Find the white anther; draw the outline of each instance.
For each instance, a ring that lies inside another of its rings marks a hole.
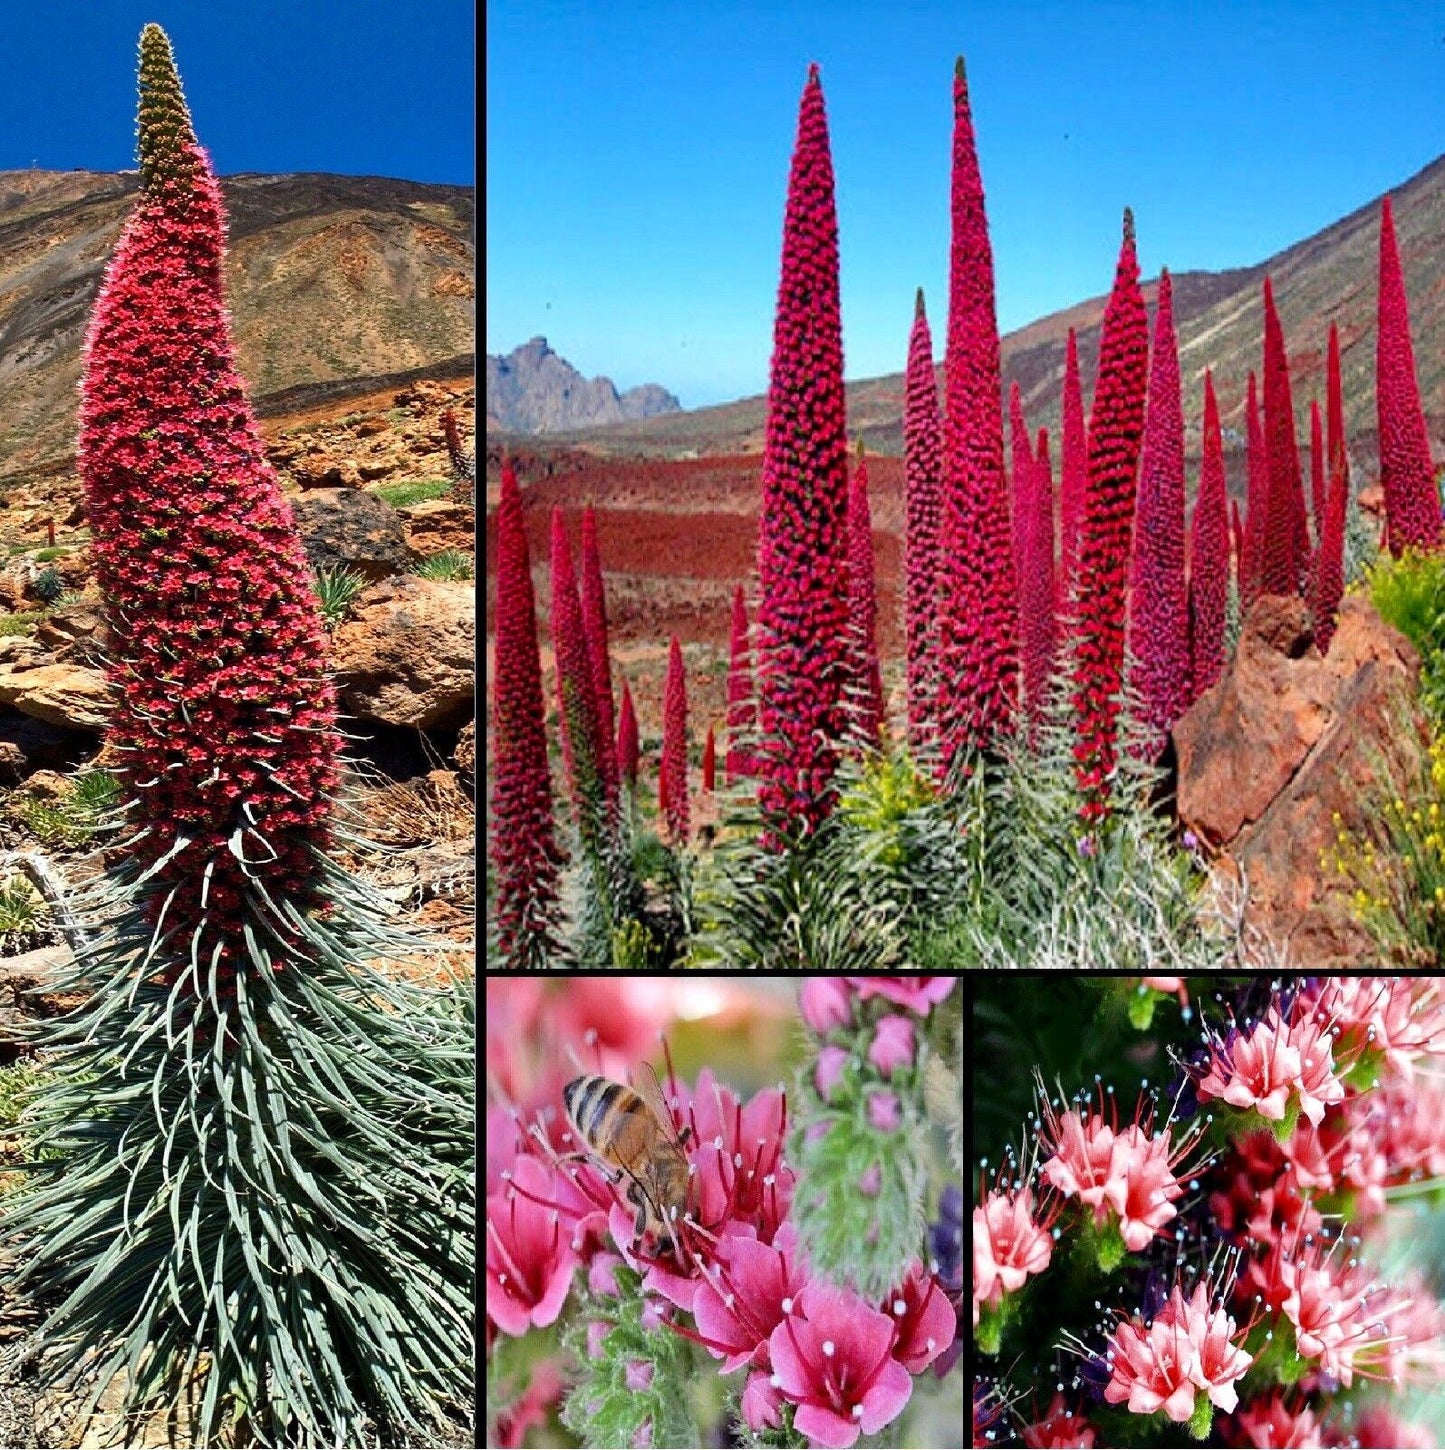
[[[835,1353],[835,1344],[830,1340],[824,1340],[822,1347],[822,1351],[825,1357],[832,1357]]]

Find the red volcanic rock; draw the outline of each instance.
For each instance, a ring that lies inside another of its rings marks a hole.
[[[1137,464],[1144,419],[1148,339],[1147,317],[1140,287],[1132,213],[1126,209],[1116,276],[1102,327],[1099,368],[1090,426],[1086,496],[1079,559],[1073,703],[1076,737],[1074,748],[1078,784],[1084,796],[1083,816],[1092,822],[1106,814],[1110,780],[1114,767],[1127,612],[1126,590],[1135,502]]]
[[[1152,761],[1162,754],[1170,729],[1189,702],[1188,603],[1185,580],[1184,539],[1185,528],[1184,437],[1177,340],[1173,322],[1171,282],[1166,268],[1160,277],[1140,465],[1129,602],[1129,641],[1132,658],[1131,682],[1139,698],[1143,754]]]
[[[908,716],[910,740],[915,749],[932,739],[936,726],[931,690],[935,671],[938,541],[942,455],[941,426],[930,332],[921,288],[917,291],[915,317],[910,337],[905,385],[904,437],[905,459],[905,595]]]
[[[1245,923],[1290,948],[1291,964],[1310,969],[1368,964],[1374,960],[1369,939],[1352,917],[1345,883],[1328,875],[1320,862],[1340,828],[1359,834],[1375,825],[1381,765],[1405,779],[1420,766],[1429,735],[1415,699],[1419,659],[1405,638],[1381,621],[1363,595],[1345,599],[1330,654],[1323,660],[1313,646],[1308,607],[1298,598],[1263,596],[1246,614],[1237,653],[1215,686],[1199,699],[1173,731],[1179,762],[1178,808],[1182,824],[1221,854],[1220,867],[1248,889]]]
[[[1393,224],[1391,201],[1387,195],[1382,204],[1380,237],[1377,351],[1377,400],[1381,477],[1385,503],[1387,544],[1397,557],[1405,548],[1436,549],[1442,540],[1441,503],[1435,480],[1420,397],[1409,324],[1408,307]]]
[[[1189,582],[1190,703],[1215,683],[1225,663],[1225,632],[1229,577],[1230,529],[1220,419],[1210,370],[1205,371],[1203,441],[1200,480],[1193,514]]]
[[[1012,720],[1018,693],[1018,604],[1003,453],[1000,364],[992,256],[962,58],[955,68],[949,314],[945,361],[944,462],[939,579],[939,667],[937,705],[942,769],[967,749],[986,749]]]

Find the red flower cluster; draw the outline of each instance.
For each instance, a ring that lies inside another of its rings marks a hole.
[[[600,732],[593,663],[570,548],[560,507],[554,507],[551,526],[551,621],[557,701],[564,760],[576,820],[585,845],[595,850],[603,839],[606,817],[606,795],[598,747]]]
[[[217,180],[191,129],[167,39],[152,25],[142,37],[140,128],[142,194],[115,250],[93,312],[86,340],[79,454],[97,578],[106,599],[116,694],[109,739],[125,755],[126,789],[136,803],[130,848],[145,868],[156,868],[146,910],[173,932],[179,962],[215,963],[222,983],[245,961],[244,927],[259,914],[258,885],[276,902],[314,903],[315,853],[326,845],[337,748],[334,692],[326,674],[325,637],[302,543],[271,467],[236,367],[222,283],[225,221]]]
[[[685,844],[689,835],[690,815],[687,757],[687,703],[685,670],[679,641],[674,633],[670,638],[668,668],[665,683],[662,755],[660,769],[660,795],[670,837],[675,844]]]
[[[1132,214],[1126,210],[1116,277],[1103,322],[1098,378],[1089,433],[1088,468],[1076,590],[1076,650],[1073,700],[1076,720],[1075,762],[1085,821],[1096,821],[1106,815],[1109,785],[1116,757],[1116,732],[1122,680],[1128,561],[1130,557],[1139,449],[1143,426],[1148,345],[1147,318],[1139,282]]]
[[[1061,537],[1059,583],[1059,615],[1070,619],[1074,617],[1073,599],[1086,490],[1088,445],[1075,331],[1070,327],[1067,340],[1062,407],[1062,442],[1060,496]]]
[[[638,724],[628,682],[624,679],[619,714],[616,750],[620,777],[630,788],[636,785],[639,764],[640,746]]]
[[[1020,637],[1024,698],[1031,722],[1041,719],[1054,673],[1057,636],[1056,610],[1057,598],[1054,552],[1054,493],[1047,429],[1040,428],[1030,470],[1031,479],[1022,500],[1022,522],[1019,545]]]
[[[932,692],[935,673],[938,553],[942,454],[941,426],[930,329],[925,313],[923,291],[919,288],[909,345],[905,385],[904,434],[905,466],[905,593],[909,735],[915,750],[932,739],[935,726]]]
[[[492,826],[491,856],[496,876],[496,923],[502,959],[511,960],[528,936],[544,928],[557,897],[559,854],[555,842],[544,724],[545,717],[532,580],[521,498],[514,469],[503,464],[497,529],[498,541],[496,635],[494,676]]]
[[[593,677],[593,691],[597,714],[596,759],[609,809],[615,809],[618,795],[618,764],[616,752],[609,641],[603,578],[598,543],[595,510],[589,503],[584,509],[581,524],[581,604],[584,629]]]
[[[860,694],[860,713],[857,724],[858,738],[869,746],[877,745],[883,721],[883,696],[877,642],[877,610],[875,586],[875,567],[866,459],[860,441],[858,463],[850,483],[848,502],[848,540],[850,629],[857,652],[855,682]]]
[[[836,743],[843,735],[842,697],[849,670],[846,519],[847,455],[834,179],[822,89],[813,65],[803,92],[788,191],[765,434],[758,558],[760,588],[758,698],[762,737],[757,767],[763,778],[758,799],[767,814],[814,827],[831,807],[830,783],[837,763]]]
[[[1205,372],[1203,439],[1199,487],[1192,522],[1189,588],[1190,703],[1215,683],[1225,663],[1225,631],[1230,569],[1230,525],[1220,419],[1210,371]]]
[[[1271,280],[1267,275],[1264,284],[1264,367],[1265,513],[1260,539],[1259,588],[1263,594],[1296,595],[1307,578],[1310,547],[1285,342],[1273,295]]]
[[[938,677],[937,710],[943,769],[967,749],[986,749],[1013,718],[1018,694],[1018,606],[1003,452],[999,342],[995,307],[993,263],[962,58],[955,69],[950,286],[943,425],[944,455],[938,581]]]

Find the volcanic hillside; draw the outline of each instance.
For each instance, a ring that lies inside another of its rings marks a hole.
[[[1173,306],[1179,338],[1188,450],[1197,455],[1204,368],[1212,367],[1224,425],[1242,442],[1246,373],[1261,370],[1262,281],[1271,274],[1287,343],[1300,436],[1307,440],[1310,398],[1324,399],[1325,345],[1332,320],[1339,325],[1348,431],[1353,455],[1372,464],[1375,454],[1374,348],[1379,204],[1378,197],[1325,229],[1254,266],[1223,272],[1173,272]],[[1445,436],[1445,165],[1444,155],[1390,193],[1407,288],[1421,394],[1437,456]],[[1101,295],[1027,325],[1002,339],[1004,391],[1017,379],[1030,426],[1046,425],[1057,439],[1066,334],[1071,326],[1077,329],[1087,406],[1106,296]],[[766,398],[759,396],[725,405],[558,436],[607,452],[661,455],[761,452]],[[850,383],[847,389],[848,427],[879,452],[902,453],[902,372]],[[946,297],[928,299],[935,346],[941,349],[946,317]],[[899,318],[898,358],[904,360],[911,314]],[[1152,308],[1157,281],[1143,288]],[[1140,231],[1148,231],[1147,210],[1139,215]]]
[[[470,377],[474,368],[474,191],[465,187],[324,174],[242,175],[221,181],[231,221],[227,285],[236,325],[240,370],[262,415],[298,414],[317,404],[398,387],[416,378]],[[0,171],[0,487],[68,469],[73,454],[84,329],[108,258],[139,189],[137,173]]]

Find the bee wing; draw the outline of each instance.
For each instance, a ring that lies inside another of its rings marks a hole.
[[[663,1089],[650,1062],[644,1061],[635,1089],[653,1114],[669,1142],[681,1150],[681,1145],[678,1140],[678,1132],[672,1112],[667,1105]]]

